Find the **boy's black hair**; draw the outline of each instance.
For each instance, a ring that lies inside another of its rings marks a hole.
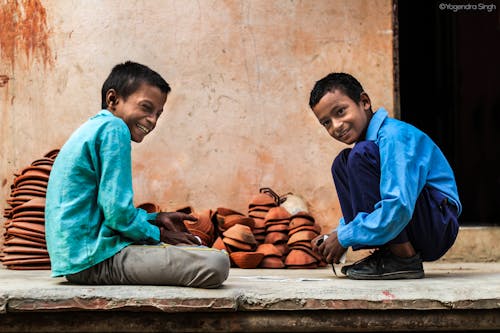
[[[351,75],[346,73],[331,73],[316,82],[311,92],[309,101],[309,105],[311,109],[318,104],[321,99],[327,92],[332,92],[338,88],[343,93],[353,100],[355,103],[359,103],[361,94],[364,90],[358,80]]]
[[[114,67],[108,77],[103,84],[101,91],[102,105],[101,104],[102,109],[107,109],[106,96],[108,89],[114,89],[118,96],[122,97],[125,100],[139,88],[141,84],[145,83],[159,88],[164,93],[168,94],[171,90],[169,84],[155,71],[144,65],[130,61],[126,61],[125,63],[119,64]]]

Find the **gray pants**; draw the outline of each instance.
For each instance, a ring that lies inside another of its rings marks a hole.
[[[217,288],[228,278],[230,263],[228,254],[224,251],[201,246],[176,246],[163,244],[161,245],[130,245],[112,257],[100,263],[80,272],[65,277],[69,282],[78,284],[123,285],[127,284],[152,285],[161,285],[182,286],[204,288]]]

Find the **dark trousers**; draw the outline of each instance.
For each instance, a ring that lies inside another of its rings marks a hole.
[[[332,174],[346,225],[360,212],[371,213],[374,209],[375,204],[381,200],[380,191],[380,158],[378,146],[370,141],[363,141],[358,143],[352,148],[345,149],[337,156],[332,166]],[[457,210],[441,192],[426,185],[422,190],[417,199],[413,215],[410,221],[403,231],[387,244],[380,244],[380,246],[410,242],[424,261],[431,261],[436,260],[445,254],[455,241],[458,231]],[[374,247],[357,244],[353,249],[369,248]]]

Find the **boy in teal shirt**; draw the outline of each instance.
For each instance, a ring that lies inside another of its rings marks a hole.
[[[422,261],[433,261],[445,254],[455,241],[458,231],[457,218],[462,210],[452,169],[441,151],[427,135],[411,125],[389,117],[387,111],[382,108],[373,113],[369,96],[355,78],[345,73],[332,73],[317,82],[311,92],[309,104],[321,124],[335,140],[354,146],[341,151],[332,164],[332,174],[343,214],[338,227],[321,243],[323,235],[313,241],[313,247],[330,263],[338,263],[347,249],[378,248],[373,254],[354,264],[342,267],[342,271],[351,279],[395,279],[424,277]]]
[[[61,149],[54,164],[48,184],[46,203],[46,239],[52,267],[52,276],[64,276],[71,282],[85,284],[138,284],[177,285],[208,288],[219,287],[228,276],[229,260],[226,253],[200,246],[197,240],[184,226],[183,220],[197,220],[190,215],[177,212],[150,214],[133,206],[131,141],[139,143],[154,129],[166,102],[170,87],[160,75],[146,66],[129,61],[115,66],[102,87],[102,110],[75,131]]]

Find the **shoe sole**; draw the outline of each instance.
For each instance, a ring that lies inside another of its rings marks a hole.
[[[348,269],[347,273],[347,277],[351,279],[360,280],[384,280],[407,279],[417,279],[424,278],[425,275],[423,271],[402,271],[390,273],[387,273],[379,275],[371,275],[359,274],[352,272],[351,273]]]

